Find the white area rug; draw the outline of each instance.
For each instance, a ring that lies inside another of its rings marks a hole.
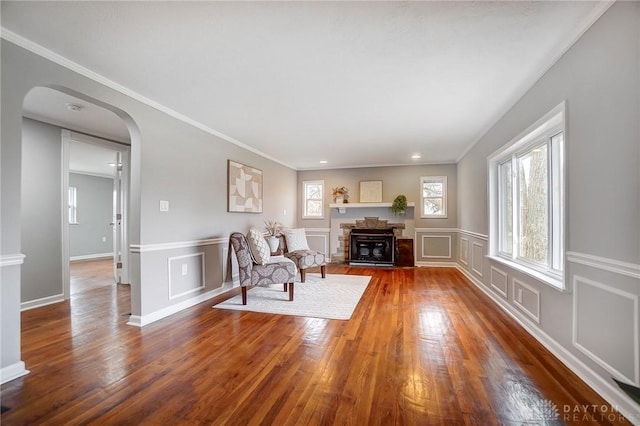
[[[254,287],[248,290],[247,299],[247,305],[242,305],[241,294],[214,306],[216,308],[248,311],[277,314],[331,319],[348,320],[355,309],[371,278],[370,276],[327,274],[325,279],[321,278],[320,274],[306,274],[306,283],[295,282],[294,287],[294,301],[288,301],[288,292],[284,292],[282,283],[268,287]]]

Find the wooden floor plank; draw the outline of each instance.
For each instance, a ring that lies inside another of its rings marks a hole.
[[[74,287],[70,301],[22,312],[22,357],[31,373],[1,386],[2,405],[10,408],[1,417],[2,424],[222,424],[327,425],[333,424],[376,425],[404,424],[411,425],[467,424],[476,425],[539,423],[540,404],[607,406],[605,402],[453,268],[376,268],[330,265],[327,272],[373,276],[350,321],[343,321],[213,309],[213,304],[238,293],[237,289],[140,329],[126,325],[129,309],[129,287],[114,284],[110,260],[72,263]],[[580,417],[580,424],[628,424],[618,417],[611,422],[596,411]],[[554,424],[570,423],[558,418]]]

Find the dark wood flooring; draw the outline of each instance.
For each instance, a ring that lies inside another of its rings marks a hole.
[[[141,328],[126,326],[130,307],[128,286],[112,284],[110,265],[102,274],[104,285],[88,285],[85,291],[72,292],[71,301],[22,312],[22,357],[31,373],[1,386],[2,405],[9,409],[0,416],[3,425],[44,424],[48,425],[91,424],[137,425],[204,424],[328,425],[337,424],[367,425],[622,424],[627,423],[590,408],[579,412],[580,417],[565,418],[564,406],[609,406],[456,270],[449,268],[419,268],[379,269],[329,265],[328,273],[371,275],[372,279],[350,321],[330,320],[213,309],[212,304],[236,294],[237,290]]]

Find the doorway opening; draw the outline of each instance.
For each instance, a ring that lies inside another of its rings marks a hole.
[[[129,176],[129,146],[84,134],[62,130],[63,169],[63,194],[68,194],[68,219],[63,225],[63,258],[68,257],[69,261],[81,261],[111,257],[113,282],[117,284],[129,284],[129,267],[127,223]],[[70,294],[70,284],[71,280],[68,267],[63,273],[63,277],[65,300]]]

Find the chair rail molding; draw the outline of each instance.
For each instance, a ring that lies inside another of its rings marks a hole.
[[[577,252],[568,251],[566,254],[566,259],[568,262],[575,263],[619,274],[628,276],[633,278],[640,279],[640,264],[629,263],[608,258]]]
[[[20,254],[14,254],[4,255],[0,256],[0,267],[19,265],[23,264],[26,256],[24,254],[18,253]]]
[[[456,233],[460,232],[460,230],[456,228],[435,228],[432,227],[428,228],[415,228],[415,233]]]
[[[133,253],[139,253],[184,248],[196,247],[220,244],[226,244],[230,241],[228,237],[219,237],[221,238],[216,238],[188,241],[164,243],[148,244],[130,244],[130,251]]]
[[[462,229],[458,229],[458,232],[462,234],[477,238],[483,240],[488,241],[489,238],[488,235],[475,232]]]

